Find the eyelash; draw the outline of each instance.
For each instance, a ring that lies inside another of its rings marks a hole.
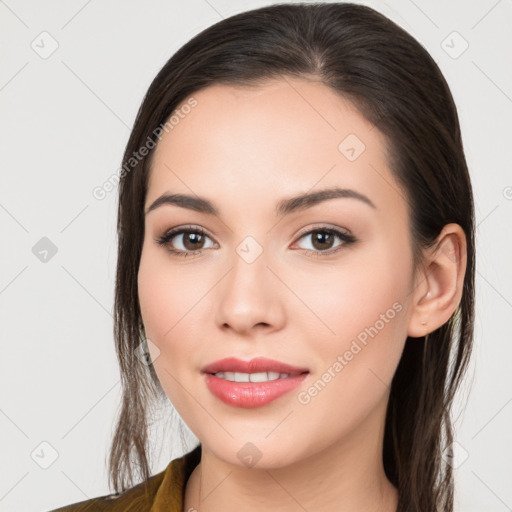
[[[310,230],[301,234],[298,238],[299,240],[316,232],[328,233],[336,236],[344,242],[337,247],[327,251],[321,251],[306,249],[301,249],[308,255],[316,257],[320,257],[332,255],[347,246],[358,240],[352,235],[336,229],[325,226],[321,226]],[[176,249],[167,245],[176,235],[190,233],[194,233],[211,238],[202,228],[194,226],[188,226],[173,229],[167,232],[162,236],[154,240],[160,245],[166,246],[167,250],[175,255],[183,257],[198,256],[206,249],[201,249],[193,251],[185,251]]]

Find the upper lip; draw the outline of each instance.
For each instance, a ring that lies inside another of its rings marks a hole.
[[[241,360],[234,357],[223,358],[207,365],[202,368],[202,372],[213,374],[219,372],[238,372],[242,373],[273,372],[283,373],[291,375],[304,373],[309,371],[308,369],[294,366],[275,360],[269,359],[262,357],[258,357],[248,361]]]

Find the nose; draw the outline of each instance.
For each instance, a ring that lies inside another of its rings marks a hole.
[[[239,335],[249,336],[252,331],[264,330],[268,333],[282,328],[285,321],[284,302],[285,298],[285,288],[282,283],[268,266],[265,250],[255,261],[249,262],[237,254],[232,258],[232,267],[219,285],[215,298],[216,308],[216,324],[225,331],[230,329]]]

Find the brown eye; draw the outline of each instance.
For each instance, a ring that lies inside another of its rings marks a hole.
[[[311,230],[301,236],[299,240],[308,239],[311,241],[311,248],[304,248],[307,254],[320,255],[327,255],[335,253],[344,246],[354,243],[356,239],[353,235],[331,228],[324,227]],[[341,243],[336,244],[336,239],[341,240]]]
[[[182,243],[186,250],[192,250],[202,249],[203,247],[205,236],[194,232],[187,232],[183,234]]]
[[[332,248],[332,246],[335,240],[335,235],[329,232],[323,231],[315,231],[311,233],[312,239],[312,244],[316,250],[324,250]]]
[[[214,245],[205,246],[206,240],[211,240],[204,230],[198,227],[189,227],[187,228],[179,228],[169,231],[160,238],[156,240],[158,244],[166,246],[169,251],[175,254],[185,256],[198,254],[204,249],[212,247]]]

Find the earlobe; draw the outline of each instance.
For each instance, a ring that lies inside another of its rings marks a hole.
[[[466,239],[463,229],[457,224],[452,223],[444,226],[434,246],[426,251],[424,265],[416,280],[411,307],[407,335],[416,338],[425,336],[447,322],[455,311],[461,299],[466,268]]]

